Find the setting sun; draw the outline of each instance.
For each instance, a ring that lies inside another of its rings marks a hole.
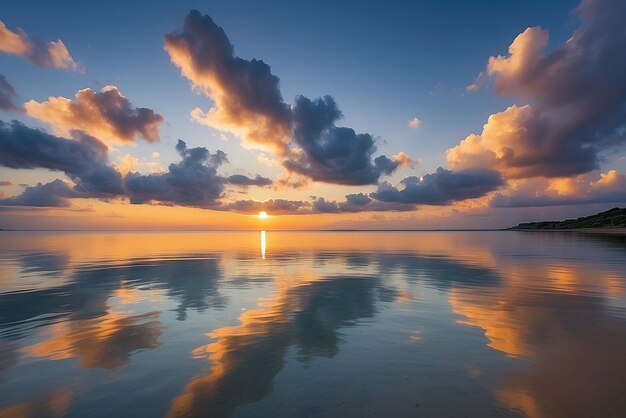
[[[259,211],[258,217],[261,219],[265,219],[269,216],[268,215],[265,211],[261,211],[260,213]]]

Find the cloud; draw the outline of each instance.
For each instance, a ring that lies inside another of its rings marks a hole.
[[[197,121],[217,129],[230,132],[242,138],[246,146],[267,149],[279,157],[285,168],[320,182],[356,185],[375,184],[381,175],[390,174],[399,164],[384,155],[371,160],[376,149],[373,136],[367,133],[359,134],[349,127],[338,127],[334,125],[342,116],[333,98],[329,96],[312,100],[299,95],[294,105],[288,106],[283,100],[279,85],[279,79],[271,73],[269,65],[260,60],[245,60],[234,55],[234,49],[224,31],[207,15],[203,16],[193,9],[186,18],[182,31],[165,35],[165,50],[169,53],[171,60],[191,82],[194,87],[210,97],[215,105],[206,113],[197,108],[192,111],[192,117]],[[266,164],[271,162],[261,157]]]
[[[5,76],[0,74],[0,110],[9,111],[17,111],[21,109],[15,102],[17,95],[12,85],[6,80]]]
[[[4,180],[0,181],[0,186],[3,187],[9,186],[13,185],[13,182],[7,180]]]
[[[222,204],[219,200],[222,196],[225,183],[247,186],[267,186],[272,184],[270,179],[258,175],[252,178],[237,174],[226,178],[217,173],[217,169],[228,161],[225,153],[219,150],[213,153],[202,147],[188,149],[183,140],[178,141],[176,149],[182,158],[181,162],[170,164],[167,172],[144,175],[137,172],[130,172],[140,163],[132,156],[125,156],[117,167],[110,165],[107,146],[97,139],[75,130],[73,139],[67,139],[48,134],[42,131],[27,127],[15,120],[10,124],[0,121],[0,166],[18,169],[32,169],[41,168],[62,172],[74,182],[73,187],[60,180],[25,188],[21,195],[2,200],[7,205],[52,206],[61,207],[69,205],[66,199],[93,197],[103,199],[127,196],[132,204],[153,203],[209,208],[216,208]]]
[[[418,118],[416,117],[414,117],[408,120],[408,126],[413,129],[418,129],[421,125],[422,121]]]
[[[127,154],[119,159],[119,163],[115,164],[115,168],[124,176],[131,172],[137,171],[138,168],[146,168],[152,173],[156,173],[164,171],[163,167],[162,167],[160,162],[156,161],[141,161],[133,155]],[[160,154],[155,152],[151,154],[153,158],[159,158]]]
[[[108,148],[101,142],[94,138],[78,132],[75,140],[65,139],[48,134],[39,130],[27,127],[16,121],[10,124],[0,121],[0,165],[11,168],[22,169],[43,168],[64,173],[75,183],[73,193],[61,193],[62,185],[53,182],[46,185],[39,184],[31,188],[27,188],[20,199],[10,201],[15,204],[39,197],[44,193],[52,193],[58,190],[61,198],[76,197],[87,197],[106,198],[118,196],[124,193],[122,182],[122,177],[119,172],[109,165],[108,154]],[[57,203],[52,200],[42,200]],[[41,204],[34,206],[46,206]]]
[[[516,96],[531,103],[524,106],[512,106],[502,112],[491,115],[480,136],[471,134],[459,144],[448,151],[448,161],[453,169],[484,167],[498,169],[512,178],[547,177],[561,177],[582,174],[598,168],[600,154],[626,142],[626,84],[623,77],[626,72],[626,34],[623,23],[626,18],[626,3],[609,0],[585,0],[574,10],[581,22],[569,40],[552,51],[546,51],[548,32],[538,27],[527,29],[513,41],[506,56],[490,57],[487,67],[487,74],[495,78],[495,89],[498,94]]]
[[[249,186],[261,186],[259,187],[269,186],[273,184],[272,180],[268,178],[261,176],[257,174],[256,177],[252,178],[239,174],[229,176],[226,180],[229,184],[246,187]]]
[[[543,179],[539,178],[514,181],[506,191],[497,193],[493,197],[489,202],[491,207],[534,207],[598,203],[621,203],[626,202],[626,175],[619,173],[615,170],[610,170],[605,173],[589,173],[570,178]]]
[[[224,178],[217,174],[218,167],[228,161],[225,153],[219,150],[212,155],[206,148],[200,147],[188,149],[184,141],[179,140],[175,148],[182,158],[182,162],[170,164],[167,172],[144,175],[136,172],[128,174],[125,179],[125,186],[131,204],[140,204],[153,202],[165,204],[210,208],[216,205],[224,190]]]
[[[225,184],[232,184],[242,186],[269,186],[273,181],[259,175],[248,177],[243,175],[221,176],[217,170],[228,161],[224,151],[209,152],[205,147],[187,148],[185,141],[179,140],[175,148],[183,160],[170,164],[166,172],[146,175],[130,171],[138,163],[134,158],[128,165],[125,179],[119,171],[126,171],[111,165],[108,158],[108,148],[101,141],[80,132],[75,132],[75,139],[60,138],[15,122],[8,124],[0,121],[0,166],[25,169],[42,168],[64,172],[74,183],[73,187],[60,180],[27,188],[21,195],[2,200],[5,205],[55,206],[60,207],[69,206],[67,199],[95,197],[99,198],[128,197],[131,204],[152,204],[175,205],[250,213],[261,211],[289,214],[324,213],[352,213],[368,211],[400,211],[413,210],[416,204],[444,204],[484,195],[503,184],[499,173],[484,169],[468,170],[457,172],[441,169],[420,179],[409,177],[402,181],[405,189],[399,190],[387,183],[380,185],[377,191],[368,196],[362,193],[346,195],[346,201],[338,202],[317,198],[312,201],[274,199],[263,202],[250,200],[224,202]],[[379,156],[375,161],[378,167],[400,164],[389,159],[381,163]]]
[[[28,187],[20,195],[4,199],[0,199],[0,205],[11,206],[25,206],[48,207],[66,207],[70,206],[68,198],[80,197],[78,192],[61,180],[58,179],[46,184],[38,183],[36,186]]]
[[[475,92],[481,89],[486,82],[487,78],[485,72],[480,71],[477,76],[472,84],[466,86],[466,90],[470,92]]]
[[[392,156],[392,160],[396,162],[401,166],[410,167],[408,168],[413,168],[417,165],[421,164],[421,161],[412,158],[405,153],[404,152],[400,152]]]
[[[485,169],[469,169],[456,172],[439,167],[435,173],[428,174],[420,178],[413,176],[407,177],[400,182],[405,188],[399,189],[386,182],[380,184],[377,190],[370,195],[375,199],[384,202],[391,202],[413,204],[440,205],[446,205],[467,199],[481,197],[505,184],[502,176],[496,171]]]
[[[309,186],[309,182],[307,177],[295,175],[291,173],[285,172],[286,173],[279,174],[274,181],[274,190],[293,189],[303,189]]]
[[[232,132],[240,136],[250,145],[260,145],[280,153],[286,152],[290,126],[290,112],[288,107],[283,101],[279,86],[279,79],[271,73],[270,67],[260,59],[245,60],[234,55],[234,48],[222,28],[216,25],[209,15],[202,16],[197,10],[192,10],[186,17],[182,32],[165,34],[165,49],[170,56],[172,63],[179,67],[183,75],[190,80],[194,87],[198,88],[213,99],[215,106],[205,113],[197,107],[191,114],[198,121],[214,128]]]
[[[105,86],[99,93],[88,88],[78,91],[73,100],[62,97],[51,97],[46,101],[40,103],[34,100],[25,103],[24,108],[27,114],[32,117],[50,124],[58,135],[69,136],[72,130],[79,130],[108,143],[133,143],[139,136],[152,143],[159,140],[159,125],[164,120],[163,116],[148,108],[139,108],[133,107],[129,100],[123,96],[116,86]]]
[[[312,204],[312,212],[317,213],[354,213],[370,211],[374,212],[397,211],[410,211],[415,210],[415,205],[398,202],[384,202],[375,200],[362,192],[357,194],[349,194],[345,196],[345,201],[341,202],[333,201],[322,198],[317,198]]]
[[[217,209],[222,210],[253,214],[257,213],[261,211],[265,211],[275,215],[282,214],[294,215],[301,214],[306,214],[310,213],[310,203],[311,202],[281,199],[271,199],[266,201],[240,200],[224,204],[224,205]]]
[[[86,197],[110,197],[123,194],[122,179],[118,171],[111,167],[108,160],[108,148],[97,139],[81,133],[75,133],[76,138],[72,140],[51,135],[39,130],[27,127],[15,120],[10,124],[0,121],[0,165],[16,169],[30,169],[41,168],[63,172],[76,183],[75,189]]]
[[[343,213],[382,212],[393,211],[398,212],[415,210],[417,205],[448,205],[458,201],[481,197],[495,190],[504,185],[504,180],[499,172],[487,169],[475,169],[456,172],[439,168],[435,173],[426,175],[420,179],[416,177],[408,177],[400,182],[405,187],[400,190],[385,182],[381,184],[375,192],[370,194],[360,193],[346,195],[344,201],[336,201],[314,196],[312,201],[298,201],[278,199],[265,201],[242,200],[222,205],[218,210],[227,210],[244,213],[257,213],[262,210],[274,214],[285,214],[300,215],[316,213]]]
[[[19,27],[16,33],[7,28],[4,23],[0,20],[0,51],[10,54],[17,55],[38,66],[80,71],[80,67],[75,61],[70,54],[62,40],[46,42],[39,38],[36,38],[31,40],[24,30]]]
[[[287,159],[283,163],[288,170],[307,176],[316,181],[339,184],[356,185],[375,184],[382,174],[391,174],[400,164],[383,155],[376,158],[372,161],[372,155],[376,150],[374,139],[370,134],[357,134],[353,129],[335,126],[335,122],[342,116],[333,98],[329,96],[312,100],[303,96],[299,96],[294,107],[294,140],[299,148]]]

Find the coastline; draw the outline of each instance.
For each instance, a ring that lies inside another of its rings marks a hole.
[[[510,228],[506,230],[518,231],[541,232],[574,232],[594,234],[621,235],[626,235],[626,228],[580,228],[560,229],[552,228],[554,229],[544,228],[546,229],[538,228]]]

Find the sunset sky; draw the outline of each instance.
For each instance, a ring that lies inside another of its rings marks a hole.
[[[135,1],[131,2],[23,1],[7,0],[0,5],[0,229],[373,229],[500,228],[524,221],[578,217],[625,204],[626,188],[626,2],[620,0],[467,2],[450,1],[378,2]]]

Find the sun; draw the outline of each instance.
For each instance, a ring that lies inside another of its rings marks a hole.
[[[258,215],[260,219],[266,219],[268,216],[268,214],[264,211],[260,211]]]

